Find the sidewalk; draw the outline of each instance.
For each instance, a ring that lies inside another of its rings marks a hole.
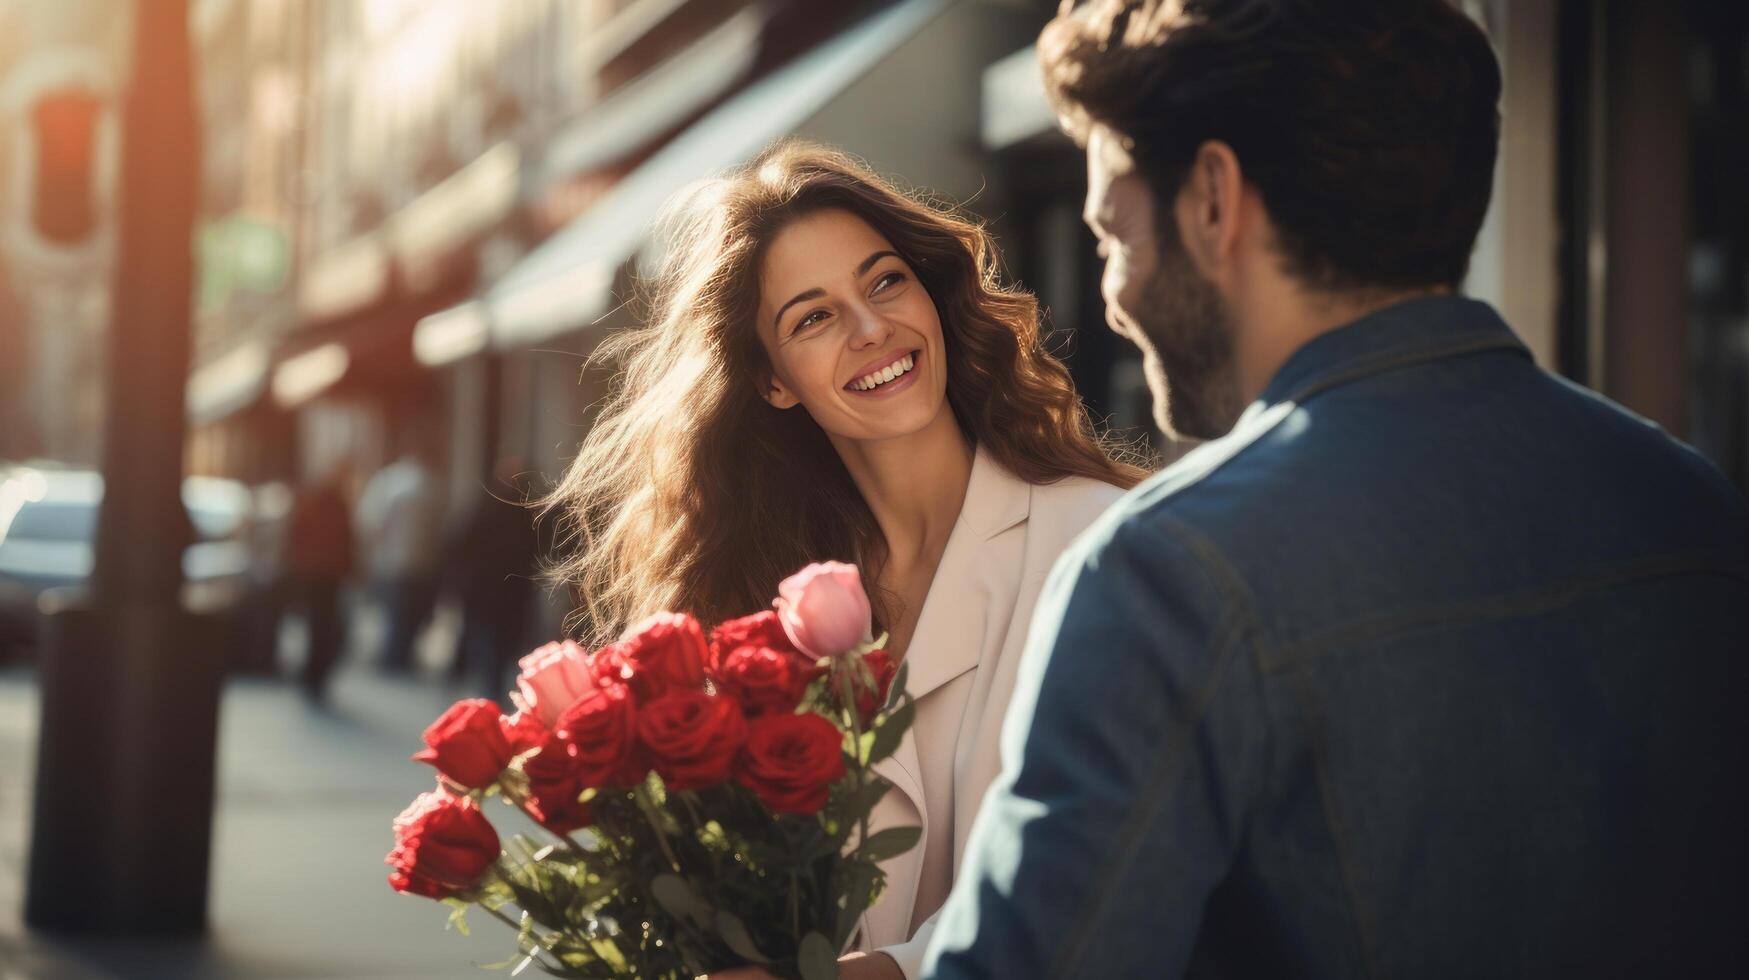
[[[28,933],[22,923],[38,706],[33,672],[17,669],[0,672],[0,980],[127,978],[476,978],[508,975],[480,970],[473,964],[500,962],[516,951],[510,931],[486,916],[470,916],[471,938],[444,929],[448,907],[392,892],[382,860],[392,843],[391,820],[415,795],[434,785],[429,768],[409,761],[425,726],[462,692],[446,691],[440,682],[385,678],[358,667],[336,676],[331,709],[313,710],[300,701],[293,684],[254,679],[231,681],[222,702],[208,938],[201,942],[74,941]],[[502,832],[526,832],[526,821],[495,802],[486,809]]]

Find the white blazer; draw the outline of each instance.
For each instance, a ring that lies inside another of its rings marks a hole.
[[[919,746],[914,725],[894,755],[873,767],[895,786],[872,811],[871,831],[894,826],[922,826],[923,838],[915,848],[882,864],[888,880],[882,898],[864,915],[855,948],[889,953],[908,978],[917,978],[937,909],[912,933],[926,848],[952,843],[952,869],[956,878],[970,827],[986,791],[1000,770],[998,737],[1034,606],[1048,572],[1071,541],[1124,493],[1119,487],[1076,476],[1048,485],[1031,485],[1005,470],[981,449],[976,452],[965,499],[920,612],[905,661],[909,664],[907,686],[922,715],[935,697],[942,706],[964,703],[959,719],[932,718],[931,732],[958,734]],[[926,799],[924,786],[951,787],[951,826],[933,826],[929,814],[945,808]]]

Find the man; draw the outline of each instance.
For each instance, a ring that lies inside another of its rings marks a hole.
[[[307,700],[318,705],[326,701],[330,676],[341,655],[346,635],[341,603],[341,590],[352,570],[355,544],[346,490],[348,475],[346,462],[335,461],[324,475],[299,487],[292,501],[283,542],[290,601],[287,605],[301,613],[307,626],[307,654],[299,681]],[[279,626],[275,621],[264,652],[270,669]]]
[[[443,499],[431,462],[435,454],[435,437],[422,426],[409,432],[404,453],[375,473],[367,483],[358,501],[356,522],[363,542],[369,586],[384,613],[385,625],[380,664],[385,671],[401,673],[413,670],[416,641],[427,622],[434,604],[442,535]]]
[[[1161,426],[1210,441],[1132,493],[1064,557],[1040,602],[1005,731],[1005,767],[979,817],[924,970],[937,978],[1708,976],[1749,961],[1749,841],[1744,812],[1749,745],[1749,518],[1741,496],[1700,456],[1613,404],[1540,371],[1492,308],[1455,295],[1488,201],[1497,140],[1498,66],[1480,30],[1443,0],[1103,2],[1062,12],[1039,46],[1052,100],[1089,159],[1088,219],[1108,260],[1102,285],[1112,328],[1141,347]]]

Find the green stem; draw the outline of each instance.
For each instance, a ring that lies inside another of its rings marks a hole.
[[[516,931],[520,938],[522,932],[522,927],[520,923],[506,916],[495,908],[476,903],[478,907]],[[543,966],[556,970],[564,970],[564,965],[540,954],[546,952],[543,947],[523,950],[528,956],[541,958]],[[539,940],[537,936],[534,941],[538,944]]]
[[[851,724],[857,764],[854,768],[854,776],[857,798],[860,799],[864,785],[864,768],[866,761],[863,756],[863,752],[861,724],[854,691],[854,685],[847,672],[839,675],[840,695],[844,702]],[[860,827],[859,847],[868,840],[869,833],[868,810],[864,809],[859,819]]]
[[[505,799],[513,803],[517,808],[521,812],[544,831],[556,837],[579,857],[584,856],[589,852],[567,832],[554,831],[544,826],[527,806],[527,797],[519,794],[514,794],[507,789],[503,792]]]
[[[639,804],[638,808],[643,814],[655,834],[659,846],[672,869],[677,873],[681,871],[681,866],[669,845],[664,831],[655,817],[653,811],[656,805],[649,795],[647,785],[636,787],[634,793]]]

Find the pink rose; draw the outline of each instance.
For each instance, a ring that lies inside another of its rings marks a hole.
[[[537,718],[545,728],[551,729],[568,708],[595,687],[587,652],[573,640],[547,643],[519,660],[521,673],[517,680],[519,693],[512,696],[519,708]]]
[[[774,604],[785,632],[798,648],[814,657],[837,656],[871,640],[871,607],[856,566],[838,562],[815,563],[783,581],[779,588],[780,595]]]

